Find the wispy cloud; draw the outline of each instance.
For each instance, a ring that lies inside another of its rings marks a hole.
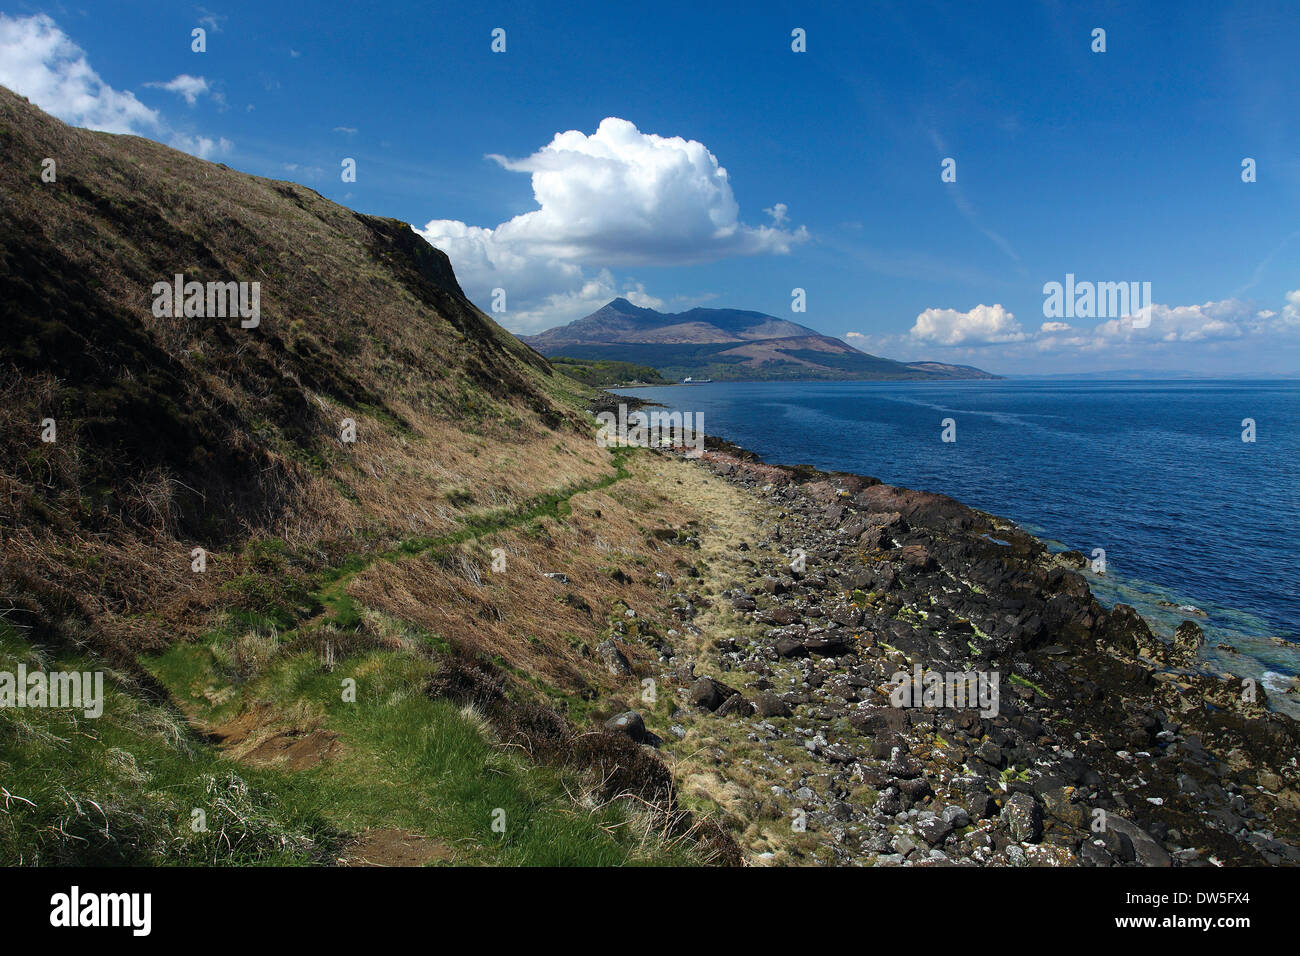
[[[999,233],[984,225],[962,190],[959,176],[957,181],[943,184],[946,192],[958,210],[972,225],[989,239],[1010,259],[1015,263],[1020,273],[1025,274],[1023,264],[1019,255],[1008,240]],[[946,142],[936,130],[930,130],[930,135],[940,159],[952,157]]]
[[[188,105],[194,106],[200,96],[208,94],[210,90],[207,80],[203,77],[197,77],[186,74],[182,74],[167,82],[146,82],[144,86],[165,90],[176,94],[184,98]]]
[[[223,24],[229,17],[222,15],[218,15],[209,11],[203,7],[197,7],[196,10],[199,14],[198,21],[199,24],[212,32],[217,33],[223,32]]]

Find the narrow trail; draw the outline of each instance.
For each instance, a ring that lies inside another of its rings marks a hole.
[[[357,575],[379,561],[399,561],[421,556],[441,558],[453,547],[485,536],[521,526],[544,516],[564,517],[570,510],[570,500],[575,496],[608,488],[631,476],[627,463],[632,448],[616,448],[611,450],[611,457],[615,470],[613,474],[532,499],[516,507],[472,517],[454,532],[439,536],[410,538],[392,549],[367,555],[357,554],[350,557],[338,571],[325,575],[324,582],[314,595],[325,610],[301,621],[300,625],[327,621],[340,617],[347,586]]]

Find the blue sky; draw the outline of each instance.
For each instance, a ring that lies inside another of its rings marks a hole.
[[[303,183],[352,209],[404,219],[449,253],[469,296],[487,310],[494,287],[506,290],[505,327],[528,333],[585,315],[617,294],[669,312],[705,305],[755,309],[798,321],[887,357],[965,362],[1013,375],[1131,368],[1267,376],[1300,371],[1300,4],[1249,3],[788,4],[566,4],[384,5],[320,2],[306,8],[262,2],[49,4],[0,1],[0,80],[71,123],[148,136],[251,173]],[[1152,308],[1138,316],[1045,316],[1044,283],[1150,282]],[[792,289],[806,289],[807,313],[791,313]],[[356,159],[356,182],[341,181],[342,159]],[[193,28],[206,29],[206,52],[191,51]],[[493,29],[505,29],[505,53],[491,51]],[[792,51],[793,29],[806,30],[806,52]],[[941,180],[943,159],[955,159],[956,182]],[[1255,160],[1256,182],[1242,182],[1242,160]],[[1105,29],[1105,52],[1093,52],[1095,27]]]

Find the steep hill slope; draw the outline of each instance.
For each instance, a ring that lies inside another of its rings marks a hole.
[[[76,569],[41,567],[39,541],[52,535],[85,537],[91,556],[103,558],[95,579],[102,611],[111,617],[138,603],[141,574],[162,564],[188,568],[190,547],[217,549],[260,532],[310,538],[431,532],[449,527],[446,492],[457,485],[474,500],[503,506],[599,472],[596,456],[547,472],[513,467],[491,447],[505,437],[523,445],[555,441],[554,427],[574,424],[580,396],[571,383],[557,388],[553,369],[466,301],[444,256],[400,223],[352,213],[299,186],[245,176],[144,140],[73,130],[0,90],[0,307],[3,311],[4,461],[14,513],[4,565],[9,591],[35,593],[14,580],[44,578],[47,611],[59,610]],[[155,317],[153,285],[179,274],[187,280],[260,283],[260,325],[245,330],[239,318]],[[125,534],[157,547],[186,545],[176,559],[104,552],[95,543]],[[55,159],[57,180],[48,184],[40,178],[43,157]],[[35,441],[46,418],[55,422],[55,442]],[[345,418],[356,421],[357,441],[342,440]]]
[[[629,476],[630,457],[598,447],[587,408],[594,397],[467,302],[445,257],[400,222],[353,213],[303,187],[242,174],[142,139],[71,129],[0,87],[0,654],[0,671],[96,670],[107,677],[103,717],[84,719],[79,711],[0,706],[0,784],[19,799],[0,820],[0,862],[412,862],[615,863],[712,858],[727,848],[694,852],[707,829],[677,810],[667,770],[622,734],[572,735],[601,721],[627,679],[590,654],[612,614],[647,597],[672,556],[645,536],[673,532],[665,509],[604,490]],[[179,274],[185,283],[248,283],[247,316],[211,310],[207,288],[174,318],[158,298]],[[654,819],[611,799],[627,792],[649,801]],[[573,794],[601,808],[576,812]],[[212,825],[190,827],[196,810]]]

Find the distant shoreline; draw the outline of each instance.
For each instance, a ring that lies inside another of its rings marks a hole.
[[[661,388],[681,386],[742,384],[787,385],[815,384],[820,385],[887,384],[892,385],[951,385],[986,384],[997,382],[1020,382],[1062,383],[1073,382],[1096,384],[1143,384],[1195,383],[1300,385],[1300,375],[1292,377],[1201,377],[1174,375],[1159,377],[1126,377],[1122,375],[1107,373],[1103,375],[1019,375],[1009,374],[987,379],[964,379],[958,378],[935,380],[911,379],[733,379],[698,382],[639,383],[604,386],[605,390],[639,388]]]

